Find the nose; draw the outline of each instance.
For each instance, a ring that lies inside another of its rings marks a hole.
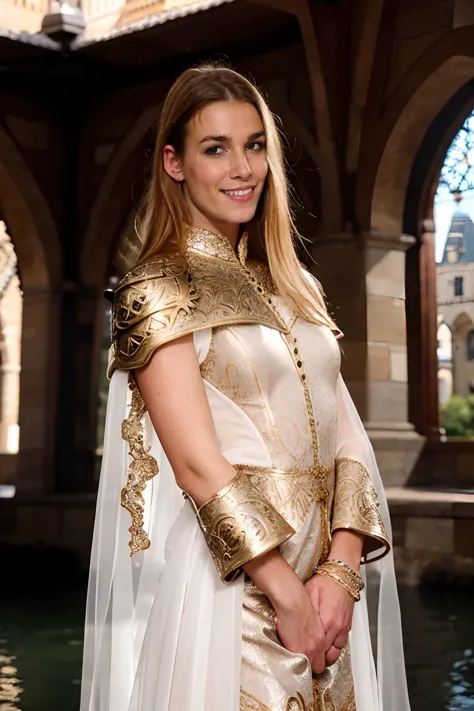
[[[251,167],[249,163],[247,154],[245,150],[240,151],[233,151],[232,162],[230,168],[230,177],[233,179],[249,180],[252,175],[252,171]]]

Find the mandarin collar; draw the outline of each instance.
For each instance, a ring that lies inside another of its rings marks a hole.
[[[237,252],[232,246],[227,238],[220,234],[209,231],[205,229],[187,225],[186,230],[186,250],[217,258],[226,261],[239,261],[242,266],[245,266],[248,248],[248,233],[244,232],[241,236],[237,245]]]

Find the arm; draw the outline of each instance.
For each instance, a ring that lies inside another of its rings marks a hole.
[[[220,454],[212,418],[196,356],[192,335],[187,335],[176,339],[156,349],[147,365],[135,371],[138,385],[154,427],[172,467],[178,484],[193,500],[197,507],[203,507],[233,481],[237,470]],[[324,636],[320,620],[313,607],[304,586],[278,550],[278,541],[274,541],[270,548],[265,546],[243,564],[243,569],[269,598],[277,614],[279,634],[285,646],[293,651],[306,654],[310,658],[314,671],[321,672],[325,666],[322,640]]]

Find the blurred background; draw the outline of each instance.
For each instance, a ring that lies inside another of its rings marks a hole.
[[[167,89],[182,70],[202,59],[221,59],[256,80],[282,121],[290,179],[297,198],[297,226],[309,241],[310,267],[323,282],[333,314],[345,335],[343,373],[375,448],[391,507],[412,711],[466,711],[474,708],[474,197],[474,0],[82,0],[0,0],[0,711],[74,711],[78,709],[86,583],[107,396],[106,364],[109,341],[109,310],[102,291],[113,285],[138,253],[133,223],[152,153],[155,124]]]

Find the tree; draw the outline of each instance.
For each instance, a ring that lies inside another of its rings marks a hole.
[[[441,425],[445,430],[447,436],[464,437],[474,437],[474,395],[470,395],[466,398],[454,394],[449,401],[441,407]]]

